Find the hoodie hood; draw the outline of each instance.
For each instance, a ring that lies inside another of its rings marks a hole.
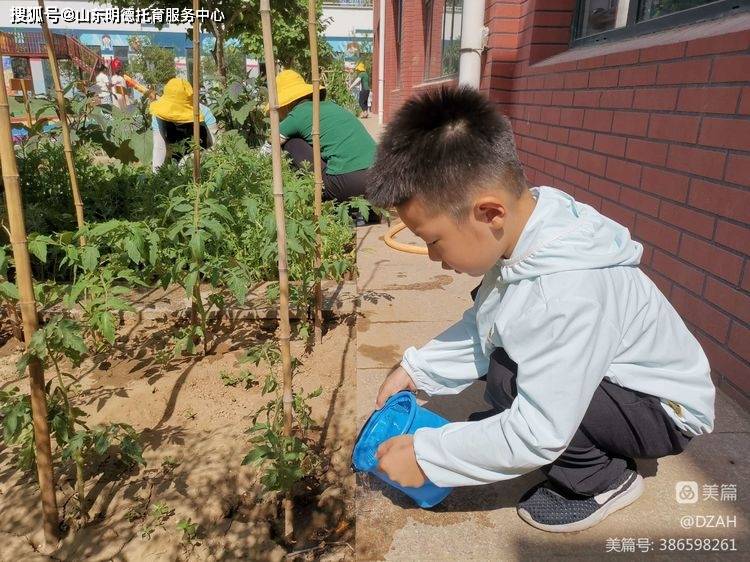
[[[543,186],[530,189],[537,202],[510,258],[499,260],[497,264],[502,282],[511,283],[543,275],[566,271],[597,269],[616,266],[637,266],[644,250],[641,244],[632,240],[627,228],[601,214],[591,206],[577,201],[563,191],[551,187]]]

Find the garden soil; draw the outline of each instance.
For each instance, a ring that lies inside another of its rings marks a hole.
[[[319,479],[307,479],[295,494],[296,544],[284,544],[279,526],[284,517],[278,503],[262,493],[257,468],[240,465],[249,448],[247,431],[253,415],[268,399],[257,384],[226,386],[220,374],[236,375],[249,369],[262,387],[267,369],[238,361],[249,346],[278,336],[275,321],[221,321],[221,327],[214,326],[208,356],[163,362],[171,345],[171,334],[178,319],[170,310],[161,315],[126,314],[114,351],[90,359],[73,371],[79,392],[75,404],[90,414],[89,425],[115,421],[131,424],[142,436],[146,466],[129,470],[107,459],[87,479],[86,490],[90,521],[77,529],[72,474],[56,470],[57,494],[61,515],[71,527],[58,548],[44,549],[41,531],[41,511],[35,474],[17,471],[10,451],[0,448],[0,560],[238,560],[354,559],[354,476],[349,470],[351,447],[356,436],[355,315],[339,316],[329,323],[322,344],[308,351],[298,337],[292,343],[292,354],[303,362],[294,376],[295,392],[323,389],[322,396],[309,400],[317,427],[308,434],[324,451]],[[21,344],[11,339],[0,350],[0,388],[25,387],[14,372]],[[196,539],[186,540],[176,523],[187,519],[199,525]],[[159,502],[166,504],[166,517],[154,523],[151,510]]]

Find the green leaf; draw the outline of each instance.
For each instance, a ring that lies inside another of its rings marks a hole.
[[[29,252],[42,262],[42,263],[46,263],[48,247],[46,237],[38,236],[29,239],[27,244]]]
[[[15,284],[8,281],[4,281],[0,283],[0,294],[6,298],[10,300],[17,301],[20,299],[18,289]]]
[[[202,231],[198,230],[193,235],[190,240],[189,245],[190,250],[192,258],[196,261],[200,261],[203,259],[204,251],[204,235]]]
[[[84,270],[89,272],[94,270],[98,267],[100,255],[99,250],[96,246],[91,245],[87,245],[83,250],[82,255],[82,263]]]
[[[102,335],[110,344],[114,344],[115,340],[115,319],[113,315],[109,312],[102,312],[99,317],[99,330]]]

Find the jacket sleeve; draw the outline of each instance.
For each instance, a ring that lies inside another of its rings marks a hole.
[[[410,347],[405,351],[401,365],[409,374],[419,389],[431,394],[457,394],[486,373],[490,361],[484,354],[477,329],[475,305],[464,313],[462,319],[447,329],[421,348]]]
[[[450,423],[438,429],[424,428],[415,431],[414,448],[419,464],[429,479],[440,486],[459,486],[485,484],[516,477],[553,462],[568,446],[581,422],[593,395],[614,357],[620,340],[619,330],[604,316],[598,302],[582,298],[567,298],[545,301],[531,308],[502,334],[504,349],[518,365],[517,395],[510,408],[496,415],[477,422]]]

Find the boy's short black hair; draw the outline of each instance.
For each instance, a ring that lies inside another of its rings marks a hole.
[[[467,86],[457,88],[444,86],[409,100],[402,106],[386,129],[378,147],[376,161],[371,171],[367,197],[372,204],[385,208],[403,203],[418,195],[430,209],[451,214],[455,219],[465,218],[472,190],[499,187],[519,197],[528,188],[516,150],[512,130],[508,119],[501,115],[486,98],[475,89]]]

